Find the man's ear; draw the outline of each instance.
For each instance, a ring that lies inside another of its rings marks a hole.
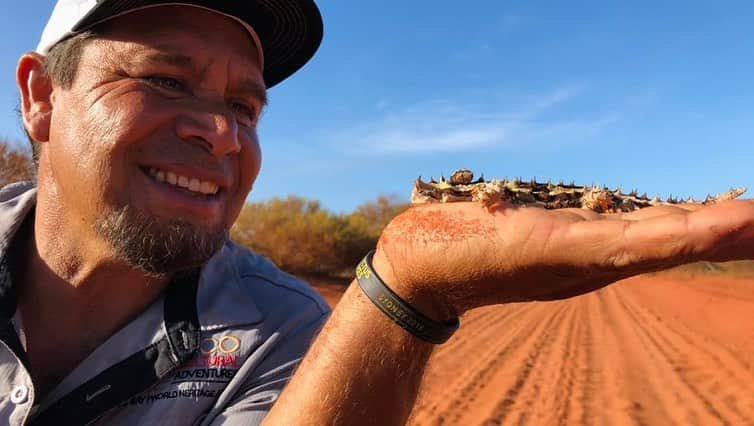
[[[44,57],[34,52],[30,52],[23,55],[19,60],[16,73],[17,85],[20,92],[21,100],[20,108],[24,126],[31,138],[38,142],[47,142],[49,139],[52,110],[51,98],[53,85],[51,80],[44,69]]]

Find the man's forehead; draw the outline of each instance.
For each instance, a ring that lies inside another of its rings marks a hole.
[[[177,66],[205,69],[216,62],[226,59],[230,62],[232,66],[229,70],[235,72],[249,73],[256,69],[259,69],[258,63],[254,60],[254,57],[244,53],[238,54],[234,54],[230,52],[226,54],[216,49],[211,50],[193,49],[187,49],[178,44],[156,43],[158,44],[139,45],[133,50],[126,53],[136,55],[138,60],[156,64],[159,63]]]

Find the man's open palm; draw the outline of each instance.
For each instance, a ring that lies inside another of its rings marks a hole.
[[[408,285],[440,300],[458,313],[478,306],[516,301],[549,300],[567,298],[597,289],[628,276],[700,260],[721,261],[754,258],[754,202],[750,200],[734,200],[711,206],[688,205],[653,207],[622,214],[599,214],[585,209],[567,209],[549,210],[500,205],[489,211],[474,203],[458,203],[415,206],[395,219],[384,232],[379,246],[386,256],[399,285]]]

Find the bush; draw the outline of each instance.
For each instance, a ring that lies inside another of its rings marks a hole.
[[[287,199],[274,198],[265,202],[247,203],[231,231],[234,240],[269,258],[283,269],[296,273],[338,275],[351,274],[353,268],[368,251],[375,247],[380,234],[385,225],[407,206],[387,197],[379,197],[375,203],[366,203],[350,214],[334,214],[322,208],[319,202],[290,195]]]
[[[0,188],[10,183],[25,180],[30,180],[33,176],[33,166],[30,153],[26,150],[15,148],[8,140],[0,139]]]

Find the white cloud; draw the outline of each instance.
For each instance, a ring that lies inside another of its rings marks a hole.
[[[544,94],[521,101],[516,100],[519,108],[509,108],[510,102],[503,105],[477,102],[472,98],[463,103],[453,100],[439,99],[407,106],[398,109],[394,106],[385,109],[382,114],[352,127],[331,132],[327,137],[341,150],[361,154],[365,153],[376,154],[463,152],[487,147],[540,140],[544,137],[556,137],[560,134],[572,139],[580,135],[591,136],[616,120],[615,117],[601,117],[589,120],[544,120],[543,115],[572,100],[582,92],[582,88],[577,86],[565,86]]]

